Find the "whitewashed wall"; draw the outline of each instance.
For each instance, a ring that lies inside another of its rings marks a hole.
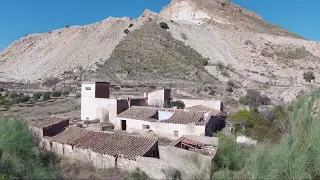
[[[91,120],[98,119],[102,121],[107,120],[107,118],[110,122],[114,123],[116,122],[117,108],[117,99],[99,98],[95,98],[95,83],[84,83],[82,84],[81,97],[81,119],[84,120]],[[85,89],[89,87],[92,90],[87,90]]]
[[[156,134],[162,137],[166,137],[173,140],[177,139],[180,137],[184,135],[191,135],[204,136],[205,130],[205,126],[198,126],[193,123],[194,124],[175,124],[169,123],[151,122],[139,120],[130,119],[122,118],[118,118],[117,117],[119,126],[118,125],[118,130],[121,124],[121,120],[126,120],[127,128],[128,133],[134,132],[138,132],[142,133],[147,132],[151,130]],[[143,130],[142,127],[144,125],[149,125],[151,129],[147,130]],[[178,131],[178,137],[174,137],[174,131]]]
[[[84,120],[93,120],[96,118],[96,114],[95,97],[95,83],[84,83],[82,84],[81,93],[81,119]],[[86,88],[91,88],[91,90],[86,90]]]
[[[158,106],[156,107],[163,106],[165,99],[164,101],[165,95],[165,91],[164,89],[162,90],[156,91],[148,93],[148,105],[153,106]]]

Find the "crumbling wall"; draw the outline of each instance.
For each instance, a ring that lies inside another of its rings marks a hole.
[[[178,170],[181,173],[183,178],[188,179],[199,179],[201,176],[201,179],[210,179],[210,177],[212,166],[212,161],[213,157],[190,151],[170,146],[162,147],[164,146],[159,146],[160,158],[162,160],[168,164],[173,168]]]
[[[156,91],[149,93],[148,94],[148,105],[158,107],[164,107],[169,104],[170,101],[171,91],[170,89],[164,89],[162,90]]]
[[[42,140],[41,139],[43,138],[43,129],[38,127],[32,126],[28,126],[29,131],[31,134],[38,142]]]
[[[49,151],[56,153],[57,155],[69,157],[80,161],[86,163],[91,164],[95,167],[103,169],[111,168],[115,167],[115,158],[111,156],[107,155],[100,154],[87,149],[77,148],[70,145],[63,144],[55,142],[51,142],[46,139],[42,139],[41,147]],[[164,175],[161,170],[170,167],[162,160],[154,158],[142,157],[138,157],[137,160],[131,160],[119,157],[117,160],[117,167],[125,170],[132,171],[138,168],[146,172],[148,176],[157,179],[164,179]]]

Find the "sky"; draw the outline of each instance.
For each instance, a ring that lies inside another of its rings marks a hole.
[[[155,12],[159,12],[164,6],[170,3],[170,0],[0,0],[0,52],[14,41],[28,34],[35,33],[44,32],[65,27],[67,25],[86,25],[103,20],[110,16],[115,17],[121,17],[125,16],[135,18],[139,17],[145,9],[149,9]],[[303,1],[293,0],[231,0],[232,2],[261,15],[266,20],[274,24],[279,25],[300,35],[310,40],[320,40],[320,0],[307,0]]]

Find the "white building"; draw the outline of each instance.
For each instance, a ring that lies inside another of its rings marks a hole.
[[[110,98],[110,83],[106,82],[83,82],[81,92],[81,120],[93,120],[98,119],[101,121],[106,121],[110,122],[114,124],[116,123],[116,115],[128,109],[132,105],[140,106],[147,105],[146,98],[140,98],[128,99],[130,98],[122,99]]]
[[[135,132],[143,134],[144,133],[149,133],[151,132],[159,136],[164,137],[171,139],[176,139],[184,135],[188,135],[205,136],[206,128],[209,121],[215,121],[210,117],[214,116],[218,116],[221,114],[213,114],[210,112],[205,112],[185,110],[173,109],[156,108],[148,107],[140,107],[134,106],[121,113],[117,117],[117,123],[115,124],[115,128],[121,130],[126,131],[130,133]]]
[[[149,106],[160,107],[167,107],[169,105],[171,97],[171,89],[164,89],[160,90],[148,93],[147,97],[148,99],[148,104]]]

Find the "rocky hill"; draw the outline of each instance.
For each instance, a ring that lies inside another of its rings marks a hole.
[[[249,88],[258,89],[270,96],[275,100],[292,100],[299,94],[309,88],[310,84],[303,79],[303,73],[310,71],[314,72],[316,79],[313,85],[317,86],[319,74],[320,50],[320,43],[307,40],[300,36],[285,29],[267,22],[260,16],[239,6],[224,0],[171,0],[173,1],[158,14],[147,10],[138,19],[124,18],[111,18],[86,26],[65,28],[39,34],[32,34],[16,41],[0,53],[0,81],[27,81],[31,83],[52,81],[51,85],[66,83],[78,83],[82,80],[103,80],[110,81],[114,84],[155,84],[159,86],[172,86],[181,88],[192,94],[217,98],[230,97],[230,92],[235,97],[242,95]],[[169,29],[158,26],[161,21],[168,24]],[[232,85],[233,91],[227,92],[226,88]]]

